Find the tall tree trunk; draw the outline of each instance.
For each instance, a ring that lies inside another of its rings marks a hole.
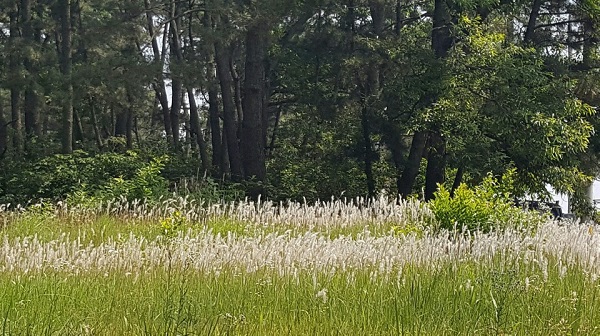
[[[89,101],[91,113],[91,120],[95,138],[98,149],[101,150],[103,149],[104,145],[97,118],[96,111],[96,106],[95,101],[93,97],[90,97],[90,101]]]
[[[361,118],[362,131],[365,148],[365,155],[364,160],[365,166],[364,170],[367,183],[368,196],[371,198],[375,196],[375,179],[373,169],[374,158],[371,129],[371,120],[376,112],[375,110],[379,104],[380,98],[380,79],[379,62],[373,61],[367,66],[367,81],[365,88]],[[372,30],[375,38],[382,38],[385,21],[385,4],[379,0],[370,0],[369,3],[372,20]]]
[[[530,44],[534,42],[533,40],[535,36],[535,30],[540,12],[542,4],[544,0],[533,0],[532,9],[530,13],[524,37],[525,44]]]
[[[236,69],[235,60],[235,51],[236,49],[233,45],[230,50],[232,57],[229,58],[231,74],[233,80],[234,98],[237,116],[237,120],[239,121],[237,130],[238,138],[240,138],[242,133],[243,108],[242,95],[242,81]]]
[[[39,116],[38,106],[39,104],[38,94],[36,90],[37,84],[37,72],[32,55],[32,49],[38,42],[35,38],[34,29],[32,23],[32,5],[31,0],[21,0],[21,9],[20,7],[21,16],[22,36],[27,48],[26,48],[23,61],[27,78],[26,83],[24,105],[24,111],[25,131],[28,137],[41,135],[41,126],[38,120]]]
[[[450,194],[451,197],[454,197],[456,191],[460,186],[462,182],[464,175],[464,170],[463,166],[460,166],[458,169],[453,182],[452,188]]]
[[[24,144],[22,130],[22,121],[20,108],[21,92],[21,80],[19,59],[15,52],[11,52],[9,58],[9,73],[11,77],[10,88],[11,112],[12,138],[13,153],[17,158],[22,156],[24,148]],[[9,14],[10,18],[9,31],[9,44],[14,50],[16,47],[16,40],[19,36],[18,21],[18,7],[16,2],[15,2]]]
[[[434,125],[429,137],[430,145],[426,174],[425,199],[428,200],[433,199],[438,184],[444,184],[446,164],[446,141],[439,131],[439,125]],[[435,7],[433,17],[432,44],[432,49],[436,58],[440,61],[440,66],[444,66],[442,62],[446,59],[451,48],[454,42],[450,31],[451,19],[448,6],[445,0],[435,0]],[[436,102],[439,98],[439,93],[436,93],[435,97],[431,97],[432,103]],[[443,73],[438,80],[443,81]]]
[[[62,102],[62,132],[61,136],[62,150],[63,154],[70,154],[73,150],[73,99],[72,70],[72,58],[71,54],[72,48],[71,6],[70,5],[71,0],[59,0],[58,4],[60,25],[61,46],[59,55],[60,69],[63,79],[63,92],[64,98]]]
[[[430,147],[428,157],[428,161],[426,173],[425,200],[430,200],[434,198],[434,194],[438,188],[438,184],[443,184],[445,180],[446,152],[446,140],[437,132],[431,132],[429,137]]]
[[[227,143],[227,149],[229,162],[232,178],[237,181],[244,177],[243,170],[242,161],[238,139],[237,130],[236,111],[232,89],[233,80],[231,74],[229,58],[225,53],[220,42],[215,43],[215,58],[218,77],[221,89],[221,94],[223,106],[223,122],[225,138]]]
[[[8,130],[7,132],[8,124],[7,119],[5,115],[4,104],[0,103],[0,159],[2,159],[8,149]]]
[[[246,179],[254,178],[259,181],[264,181],[266,176],[265,150],[265,146],[263,134],[263,111],[265,72],[265,63],[268,35],[268,27],[266,22],[259,22],[248,30],[246,37],[246,55],[244,89],[243,100],[243,115],[241,141],[241,148],[244,171]]]
[[[222,155],[223,155],[221,160],[222,162],[222,174],[221,178],[225,178],[225,177],[230,175],[231,173],[231,166],[229,157],[228,144],[228,134],[226,130],[226,128],[224,128],[224,132],[222,134]]]
[[[85,138],[85,133],[83,128],[83,124],[78,112],[74,110],[73,116],[74,122],[74,142],[75,144],[79,144],[80,148]]]
[[[209,119],[212,148],[212,161],[213,169],[216,173],[218,171],[220,176],[224,174],[223,159],[223,150],[220,124],[220,120],[218,90],[215,84],[216,79],[214,73],[214,65],[207,66],[207,72],[212,73],[212,75],[209,74],[208,78],[209,82],[208,92],[209,102]]]
[[[165,132],[167,143],[171,146],[173,143],[173,134],[171,124],[170,110],[169,106],[168,97],[164,80],[163,72],[164,64],[164,52],[169,30],[170,30],[170,24],[167,24],[163,33],[163,44],[162,53],[155,34],[153,19],[151,12],[149,0],[144,0],[144,5],[146,13],[146,23],[149,34],[151,38],[151,44],[154,58],[153,62],[156,69],[156,77],[155,81],[152,85],[155,92],[156,98],[161,108],[163,125]]]
[[[196,141],[200,155],[203,173],[203,175],[207,174],[210,168],[210,164],[207,146],[203,134],[200,124],[200,117],[198,108],[197,104],[195,100],[195,96],[192,88],[188,87],[187,92],[189,102],[190,112],[190,123],[191,129]]]
[[[375,195],[375,181],[373,171],[373,153],[371,135],[369,114],[369,109],[366,105],[362,109],[361,118],[361,122],[363,139],[365,147],[364,162],[365,166],[364,171],[367,183],[368,198],[373,198]]]
[[[209,114],[208,119],[209,119],[211,139],[212,149],[212,168],[214,172],[218,172],[221,177],[225,171],[223,164],[223,153],[222,142],[219,113],[219,101],[218,86],[215,73],[214,54],[214,48],[207,47],[209,48],[204,48],[206,55],[206,77],[208,84],[207,92],[208,91]],[[203,19],[203,24],[206,29],[212,29],[212,18],[209,11],[205,11]]]
[[[402,6],[402,0],[396,0],[395,15],[394,31],[395,35],[399,36],[404,25],[404,19],[405,19]]]
[[[181,48],[181,43],[179,31],[181,25],[180,10],[180,4],[173,0],[171,10],[171,23],[170,28],[171,32],[170,39],[170,45],[171,57],[170,61],[171,81],[172,90],[171,95],[171,103],[170,118],[173,137],[173,146],[176,152],[181,149],[179,137],[180,131],[180,114],[182,105],[183,87],[182,75],[176,66],[179,65],[183,62]]]
[[[418,131],[413,136],[410,150],[407,162],[401,175],[397,181],[397,189],[400,196],[405,199],[411,194],[416,178],[419,174],[420,166],[426,146],[428,136],[428,132],[424,131]]]
[[[127,99],[126,116],[125,131],[126,141],[126,145],[129,150],[133,149],[133,132],[135,112],[134,107],[134,99],[129,89],[127,91]]]

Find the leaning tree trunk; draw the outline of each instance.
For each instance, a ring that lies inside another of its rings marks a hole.
[[[207,174],[210,168],[209,158],[207,145],[204,138],[202,130],[200,124],[200,117],[198,108],[193,90],[191,87],[187,87],[187,92],[190,110],[190,124],[192,132],[195,138],[196,143],[198,146],[202,167],[203,175]]]
[[[532,9],[529,16],[528,22],[524,36],[524,40],[525,44],[530,44],[534,42],[535,31],[543,0],[534,0],[533,2]]]
[[[407,161],[401,176],[398,178],[397,183],[398,194],[405,199],[412,193],[415,181],[419,173],[421,163],[427,142],[428,132],[424,131],[418,131],[413,136],[410,150]]]

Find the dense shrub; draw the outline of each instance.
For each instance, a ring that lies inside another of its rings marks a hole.
[[[18,165],[2,179],[3,195],[0,199],[0,203],[23,203],[34,202],[43,199],[56,201],[65,199],[69,195],[76,193],[91,195],[100,193],[116,195],[122,191],[126,197],[140,197],[156,192],[155,188],[161,188],[166,192],[166,184],[159,174],[163,164],[155,160],[150,162],[139,154],[131,151],[124,153],[105,153],[94,155],[81,151],[77,151],[70,155],[54,155],[33,163]]]
[[[452,195],[444,186],[440,186],[435,198],[430,205],[441,229],[461,229],[490,231],[494,229],[500,229],[508,227],[529,227],[538,225],[548,218],[537,211],[526,211],[514,206],[514,198],[511,192],[512,173],[508,172],[500,182],[492,176],[486,177],[482,183],[474,188],[470,188],[465,184],[461,184]]]

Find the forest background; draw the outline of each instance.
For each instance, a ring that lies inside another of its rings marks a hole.
[[[215,199],[262,196],[274,200],[312,200],[346,197],[372,197],[382,190],[403,198],[418,197],[430,200],[441,185],[453,193],[461,183],[476,186],[488,176],[510,176],[513,195],[545,194],[547,185],[572,196],[574,208],[584,214],[591,207],[584,192],[599,171],[600,136],[593,131],[600,125],[596,108],[600,103],[600,2],[593,0],[207,0],[1,0],[0,5],[0,202],[22,204],[40,200],[90,202],[116,197],[156,199],[171,192]]]

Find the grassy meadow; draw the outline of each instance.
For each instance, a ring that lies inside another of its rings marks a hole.
[[[587,335],[599,333],[600,236],[594,225],[548,222],[535,227],[517,227],[488,232],[452,232],[436,229],[434,217],[426,204],[414,201],[397,204],[382,198],[366,206],[351,202],[333,201],[314,205],[244,202],[225,204],[200,204],[181,198],[154,204],[115,202],[91,208],[48,205],[0,211],[0,326],[3,335],[406,335],[502,334]]]

